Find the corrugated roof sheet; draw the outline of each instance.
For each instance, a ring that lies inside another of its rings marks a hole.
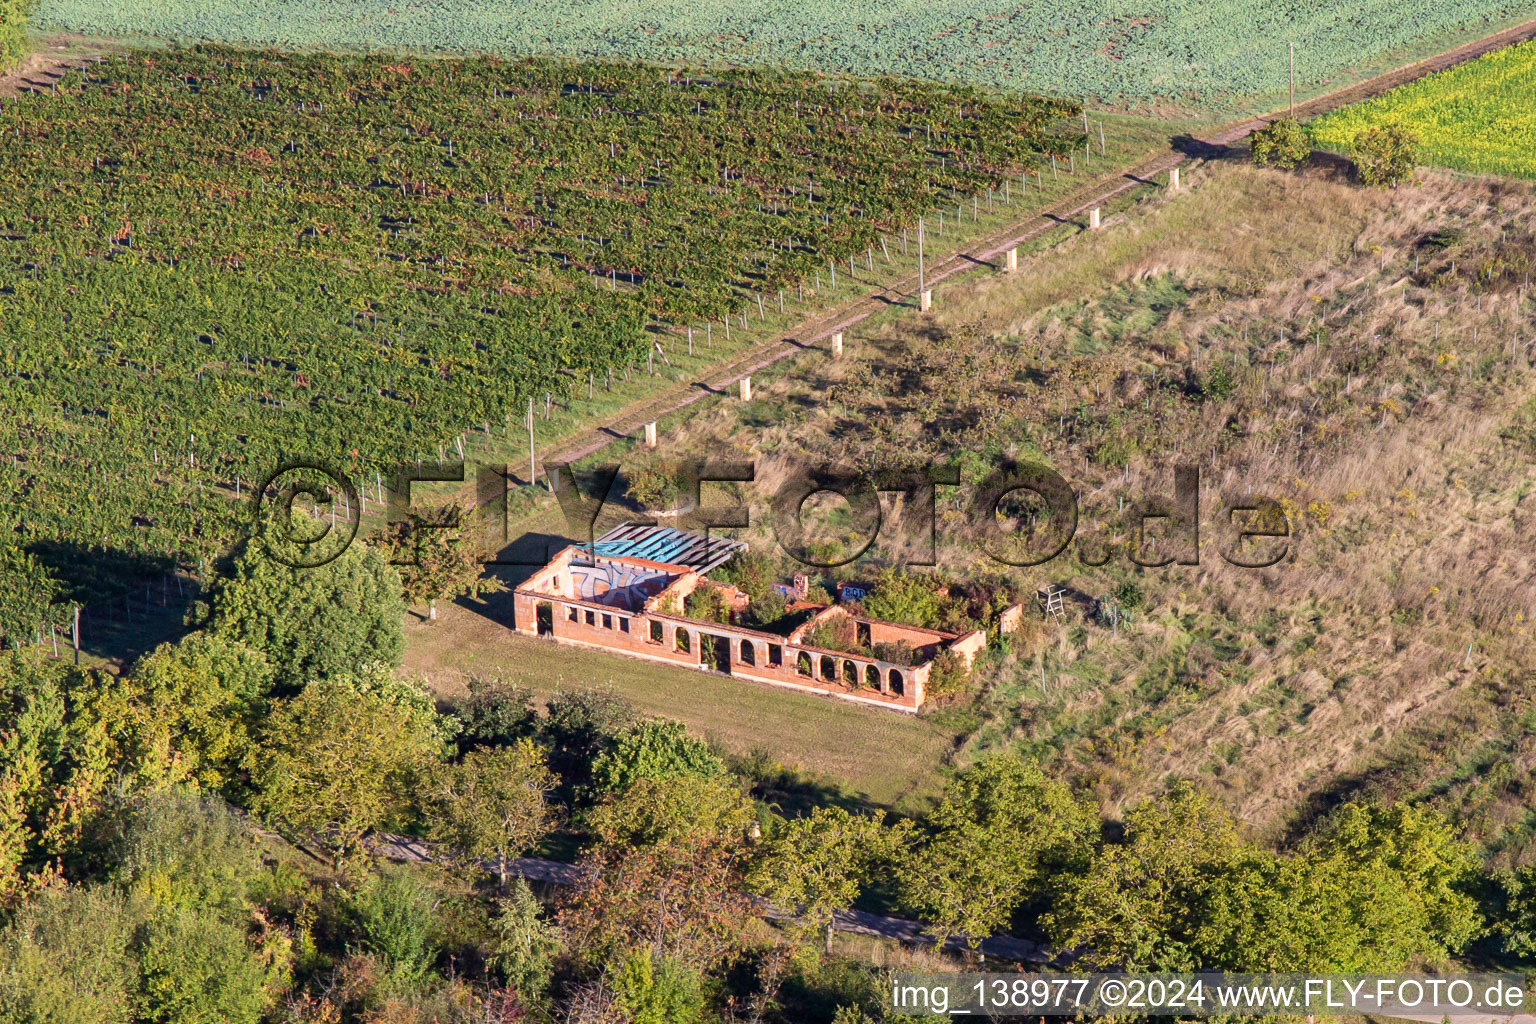
[[[666,527],[630,523],[614,527],[593,543],[594,556],[639,558],[651,561],[686,566],[705,574],[728,561],[736,552],[747,548],[744,541],[721,537],[709,537],[703,534]]]

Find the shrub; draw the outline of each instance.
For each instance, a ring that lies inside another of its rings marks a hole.
[[[537,727],[537,717],[531,702],[531,692],[526,688],[498,680],[472,678],[468,684],[469,694],[455,705],[452,713],[461,723],[459,739],[461,747],[479,746],[503,746],[532,735]]]
[[[292,832],[317,836],[339,854],[352,849],[368,832],[397,820],[411,806],[411,793],[422,770],[436,761],[442,750],[442,737],[409,708],[396,705],[379,695],[360,693],[343,683],[315,683],[281,707],[268,723],[267,738],[255,759],[256,809]]]
[[[177,905],[196,912],[240,916],[247,910],[247,884],[261,869],[261,856],[244,823],[220,801],[203,798],[193,791],[169,790],[145,795],[121,814],[126,824],[114,851],[120,879],[132,889],[149,894],[157,903]]]
[[[19,61],[25,52],[26,34],[25,36],[26,17],[33,4],[31,0],[0,0],[0,71],[6,70]]]
[[[1217,362],[1204,376],[1200,383],[1200,390],[1203,398],[1211,401],[1219,401],[1229,396],[1236,387],[1236,381],[1225,363]]]
[[[884,642],[873,645],[872,652],[877,659],[897,665],[910,666],[914,664],[916,653],[911,644],[904,640],[892,642]]]
[[[857,626],[850,615],[831,615],[815,623],[802,637],[802,643],[807,646],[825,650],[853,653],[863,653],[857,638]]]
[[[526,881],[520,878],[514,880],[506,896],[498,900],[491,924],[495,934],[488,956],[488,965],[500,975],[507,985],[526,1000],[536,998],[546,990],[553,974],[553,962],[560,949],[558,933],[553,924],[542,916],[539,905]]]
[[[1373,186],[1394,188],[1409,178],[1416,163],[1420,141],[1416,133],[1400,124],[1387,124],[1363,129],[1353,138],[1352,149],[1358,174],[1363,183]]]
[[[439,949],[434,920],[435,895],[416,873],[406,870],[373,878],[348,900],[364,950],[379,958],[393,982],[406,987],[418,984],[427,977],[436,959]]]
[[[925,695],[932,697],[953,697],[963,692],[969,677],[969,671],[963,659],[951,651],[946,650],[939,653],[934,660],[925,689]]]
[[[1126,580],[1117,586],[1113,592],[1114,599],[1122,609],[1129,611],[1137,610],[1143,606],[1145,597],[1142,587],[1135,580]]]
[[[1308,130],[1292,118],[1282,118],[1253,133],[1250,139],[1250,150],[1254,162],[1261,166],[1273,165],[1286,170],[1294,169],[1309,160],[1313,146]]]
[[[24,904],[8,926],[0,931],[0,1020],[10,1024],[49,1022],[53,1024],[126,1024],[130,1017],[129,990],[134,966],[128,950],[136,925],[122,896],[110,887],[43,892]]]
[[[137,1014],[141,1021],[168,1024],[256,1024],[270,1001],[267,969],[247,943],[243,926],[184,907],[163,907],[143,928],[139,954],[141,977]]]
[[[871,618],[935,629],[942,613],[942,602],[932,577],[897,569],[888,569],[881,572],[874,588],[862,601],[864,612]]]
[[[731,610],[723,588],[704,583],[686,597],[684,606],[685,614],[691,618],[728,625],[731,621]]]
[[[683,485],[678,476],[655,464],[641,465],[629,472],[627,479],[626,495],[644,510],[668,509],[682,493]]]
[[[674,960],[655,956],[648,952],[636,952],[625,958],[613,974],[615,1004],[628,1015],[626,1019],[635,1024],[695,1024],[702,1018],[704,1003],[701,980],[697,972]]]
[[[730,769],[702,741],[689,736],[681,722],[653,719],[632,727],[619,736],[614,746],[596,759],[592,768],[595,790],[607,794],[620,792],[642,778],[660,780],[682,776],[727,777]]]

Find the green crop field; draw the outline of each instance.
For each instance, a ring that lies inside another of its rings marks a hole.
[[[1364,128],[1393,122],[1407,126],[1421,138],[1423,163],[1477,173],[1507,174],[1536,179],[1536,40],[1496,51],[1476,60],[1417,81],[1368,101],[1336,111],[1313,122],[1314,136],[1321,145],[1347,151],[1355,135]]]
[[[1067,0],[1022,4],[1009,0],[850,0],[840,3],[773,0],[703,3],[664,0],[639,6],[619,0],[472,0],[427,4],[367,0],[43,0],[36,21],[44,29],[115,35],[132,34],[351,51],[394,49],[616,57],[673,62],[720,61],[743,65],[782,65],[865,75],[899,74],[1111,102],[1157,101],[1224,109],[1251,96],[1280,96],[1287,84],[1286,43],[1297,43],[1299,81],[1306,90],[1395,63],[1536,12],[1528,0],[1444,0],[1416,5],[1410,17],[1392,0],[1247,0],[1089,3]]]
[[[1083,143],[1070,106],[1053,100],[990,100],[969,89],[740,70],[702,77],[631,65],[485,59],[408,63],[397,58],[263,55],[206,47],[182,52],[126,55],[66,76],[53,93],[26,93],[0,107],[0,452],[0,518],[21,546],[100,567],[99,549],[159,560],[152,577],[222,551],[246,513],[225,495],[294,454],[328,460],[353,473],[408,458],[441,457],[463,431],[513,428],[535,394],[573,397],[646,357],[657,328],[713,330],[787,291],[790,305],[856,252],[861,273],[919,212],[971,197],[1034,166],[1041,153]]]

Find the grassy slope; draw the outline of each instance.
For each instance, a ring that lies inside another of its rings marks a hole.
[[[1115,806],[1156,790],[1170,777],[1202,777],[1247,820],[1277,832],[1301,823],[1310,809],[1349,793],[1418,794],[1444,801],[1492,848],[1516,858],[1529,840],[1524,808],[1535,754],[1517,700],[1536,597],[1536,567],[1517,539],[1528,520],[1534,407],[1527,356],[1536,321],[1529,301],[1501,283],[1479,298],[1466,273],[1496,252],[1530,255],[1531,198],[1495,185],[1432,181],[1392,194],[1359,191],[1325,168],[1294,177],[1228,165],[1196,173],[1192,192],[1107,221],[1104,233],[1024,261],[1017,277],[974,278],[942,290],[932,319],[888,319],[851,338],[840,365],[812,352],[759,385],[751,406],[721,400],[669,433],[667,451],[755,453],[763,487],[749,501],[762,511],[784,455],[870,464],[998,448],[1045,457],[1078,486],[1085,536],[1114,520],[1120,498],[1168,492],[1170,461],[1199,459],[1207,476],[1202,566],[1133,572],[1123,555],[1095,570],[1070,557],[1016,576],[1026,588],[1050,579],[1094,597],[1133,577],[1147,591],[1148,608],[1129,629],[1113,633],[1075,608],[1063,624],[1042,627],[1012,660],[989,669],[963,759],[997,748],[1034,752]],[[1298,533],[1286,562],[1263,573],[1232,568],[1213,555],[1217,492],[1262,491],[1287,502]],[[955,572],[983,570],[963,512],[941,511],[942,557]],[[1187,390],[1220,365],[1236,378],[1231,395],[1202,402]],[[1507,758],[1513,768],[1493,787],[1475,766]],[[1418,244],[1439,230],[1463,233],[1448,251]],[[760,525],[748,536],[771,549],[771,535]]]

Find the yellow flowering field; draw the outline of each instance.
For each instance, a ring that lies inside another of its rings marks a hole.
[[[1536,179],[1536,40],[1495,51],[1476,60],[1424,78],[1375,98],[1328,114],[1313,123],[1314,137],[1320,146],[1347,151],[1358,130],[1395,121],[1416,131],[1423,143],[1421,163],[1478,173],[1508,174]]]

